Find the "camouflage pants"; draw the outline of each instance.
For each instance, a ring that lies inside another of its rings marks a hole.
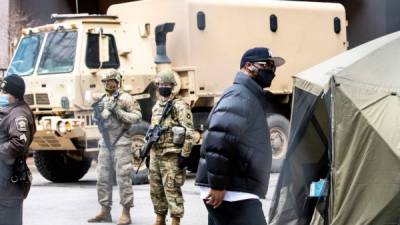
[[[158,149],[152,149],[150,156],[150,170],[149,174],[150,188],[150,192],[152,201],[154,208],[154,212],[162,215],[166,215],[169,210],[171,216],[176,217],[183,217],[184,211],[184,202],[182,194],[181,187],[185,180],[185,170],[179,169],[177,165],[178,159],[178,153],[168,153],[164,155],[161,154],[162,151]]]
[[[114,174],[116,174],[116,178],[118,186],[119,186],[120,204],[125,207],[133,207],[133,191],[131,177],[133,171],[131,147],[129,144],[124,146],[117,146],[114,150],[110,152],[105,146],[100,146],[97,169],[98,175],[97,184],[98,200],[101,206],[106,206],[111,207],[112,203],[112,189],[114,181]]]

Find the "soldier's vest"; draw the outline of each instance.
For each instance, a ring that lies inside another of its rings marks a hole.
[[[112,113],[108,119],[106,119],[104,125],[108,130],[111,142],[115,142],[114,141],[121,132],[125,129],[129,129],[130,124],[126,124],[121,121]],[[118,96],[113,95],[109,96],[104,96],[102,100],[103,103],[106,104],[109,102],[116,101],[118,105],[121,105],[121,100],[120,96],[128,93],[125,93],[121,91]],[[131,137],[128,134],[128,132],[125,132],[123,136],[119,139],[116,145],[128,145],[132,143]],[[102,137],[99,143],[100,145],[105,146]]]
[[[174,99],[173,102],[173,106],[171,111],[161,124],[162,128],[168,129],[161,135],[161,136],[159,140],[154,146],[156,151],[159,150],[163,151],[163,153],[169,152],[172,153],[180,153],[182,149],[181,147],[177,147],[173,142],[173,136],[172,127],[177,126],[181,126],[179,122],[176,108],[175,104],[180,104],[178,99]],[[152,127],[158,123],[162,115],[164,109],[166,105],[166,102],[157,101],[157,102],[153,108],[152,114],[151,125]]]

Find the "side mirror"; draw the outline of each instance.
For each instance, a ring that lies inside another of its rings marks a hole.
[[[110,38],[101,31],[99,35],[99,56],[100,66],[101,68],[103,64],[107,62],[109,62],[110,58],[109,51],[109,44]]]

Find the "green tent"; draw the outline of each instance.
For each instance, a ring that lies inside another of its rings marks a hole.
[[[400,225],[400,31],[377,39],[350,50],[298,74],[294,79],[293,109],[290,129],[288,154],[279,178],[269,215],[270,225],[300,225],[305,224],[358,225],[374,224],[379,225]],[[323,187],[323,195],[319,197],[310,197],[311,183],[324,179],[328,182]]]

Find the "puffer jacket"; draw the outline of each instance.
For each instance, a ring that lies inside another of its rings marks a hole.
[[[211,112],[208,121],[208,128],[205,134],[201,149],[201,156],[196,177],[196,185],[210,187],[217,190],[237,191],[255,194],[261,198],[265,197],[268,187],[269,177],[272,158],[272,154],[269,136],[269,131],[266,119],[266,98],[263,90],[254,80],[244,73],[239,72],[236,77],[233,85],[226,90]]]

